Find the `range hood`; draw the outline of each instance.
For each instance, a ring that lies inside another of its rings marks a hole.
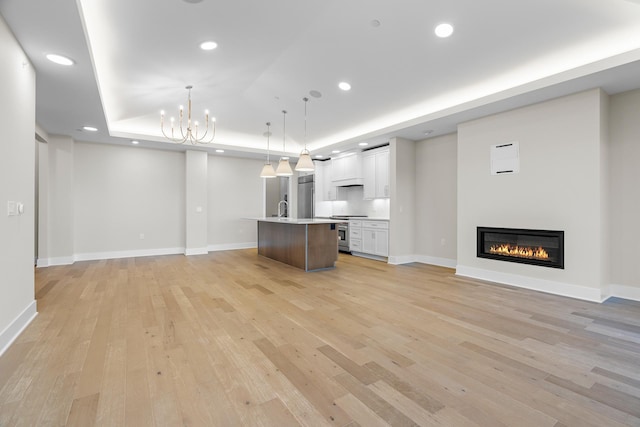
[[[363,178],[352,178],[350,179],[345,179],[337,181],[333,181],[337,188],[338,187],[346,187],[363,186]]]

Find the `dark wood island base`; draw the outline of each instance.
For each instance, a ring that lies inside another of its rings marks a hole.
[[[310,220],[276,220],[267,219],[258,221],[258,254],[287,264],[308,271],[334,268],[338,257],[338,236],[336,223],[330,221]]]

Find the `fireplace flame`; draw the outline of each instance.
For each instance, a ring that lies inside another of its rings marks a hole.
[[[491,246],[489,252],[492,253],[501,255],[518,257],[525,258],[536,259],[540,259],[545,260],[550,258],[546,250],[541,247],[536,248],[526,247],[522,247],[517,245],[505,244],[500,244]]]

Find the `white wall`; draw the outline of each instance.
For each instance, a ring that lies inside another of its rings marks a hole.
[[[211,156],[196,151],[192,162],[186,162],[186,153],[149,149],[140,147],[74,142],[71,138],[51,137],[53,143],[45,144],[41,159],[41,211],[43,222],[39,241],[46,249],[39,262],[41,266],[71,263],[77,260],[101,259],[181,253],[194,254],[214,250],[256,247],[256,222],[241,218],[262,217],[263,203],[263,183],[259,176],[261,162],[257,160]],[[190,173],[193,179],[202,179],[204,183],[188,207],[196,217],[196,222],[187,223],[187,178]],[[186,248],[186,232],[192,226],[197,248]],[[202,213],[194,212],[199,205],[204,209]],[[204,219],[204,224],[199,224],[198,219]]]
[[[640,301],[640,264],[637,257],[640,252],[640,200],[638,186],[640,182],[640,105],[640,89],[612,96],[610,100],[610,136],[611,180],[609,185],[611,210],[610,214],[611,280],[613,286],[612,293],[626,295]]]
[[[599,213],[600,247],[600,261],[599,259],[600,273],[599,280],[601,288],[601,296],[604,301],[609,295],[609,286],[611,277],[610,262],[610,213],[611,209],[610,200],[610,177],[611,173],[610,142],[609,112],[610,104],[610,96],[603,91],[600,91],[599,140],[599,197],[600,209]]]
[[[390,211],[389,246],[389,262],[395,264],[411,262],[415,259],[415,225],[416,165],[416,147],[415,142],[399,138],[391,138],[390,143]]]
[[[35,71],[4,21],[0,15],[0,119],[0,128],[4,132],[0,141],[0,242],[0,324],[0,355],[4,352],[9,345],[36,315],[36,303],[34,297],[34,276],[33,272],[34,252],[35,167]],[[24,214],[7,217],[7,201],[21,202],[24,206]]]
[[[602,221],[603,213],[601,187],[604,181],[601,151],[603,93],[597,89],[461,124],[458,129],[458,243],[457,251],[458,273],[592,300],[600,300],[604,285],[601,246],[605,242]],[[565,230],[565,270],[476,258],[476,226]],[[520,141],[520,174],[491,176],[489,159],[490,145]]]
[[[47,144],[39,144],[39,164],[45,167],[40,169],[39,178],[40,185],[39,198],[39,254],[38,265],[61,264],[73,264],[74,256],[74,155],[75,144],[71,137],[55,136],[50,136]]]
[[[76,142],[74,166],[74,252],[77,259],[93,259],[159,253],[181,253],[185,245],[185,153],[147,149],[130,146],[121,146]],[[144,233],[144,239],[139,238]]]
[[[450,134],[421,141],[416,143],[416,213],[415,244],[417,260],[425,263],[455,267],[457,254],[457,134]]]
[[[207,247],[208,202],[207,204],[208,186],[208,156],[206,151],[187,150],[185,154],[185,180],[186,182],[185,193],[186,202],[185,207],[185,233],[186,237],[185,246],[185,255],[207,254],[208,250]]]
[[[256,218],[262,216],[263,210],[263,179],[259,177],[263,162],[259,160],[234,158],[218,156],[209,156],[208,177],[208,238],[209,250],[249,247],[255,247],[257,240],[257,225],[255,220],[247,220],[242,218]]]

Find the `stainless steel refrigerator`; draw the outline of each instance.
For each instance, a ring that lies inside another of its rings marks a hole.
[[[298,218],[314,218],[314,175],[312,174],[298,177],[298,197],[297,214]]]

